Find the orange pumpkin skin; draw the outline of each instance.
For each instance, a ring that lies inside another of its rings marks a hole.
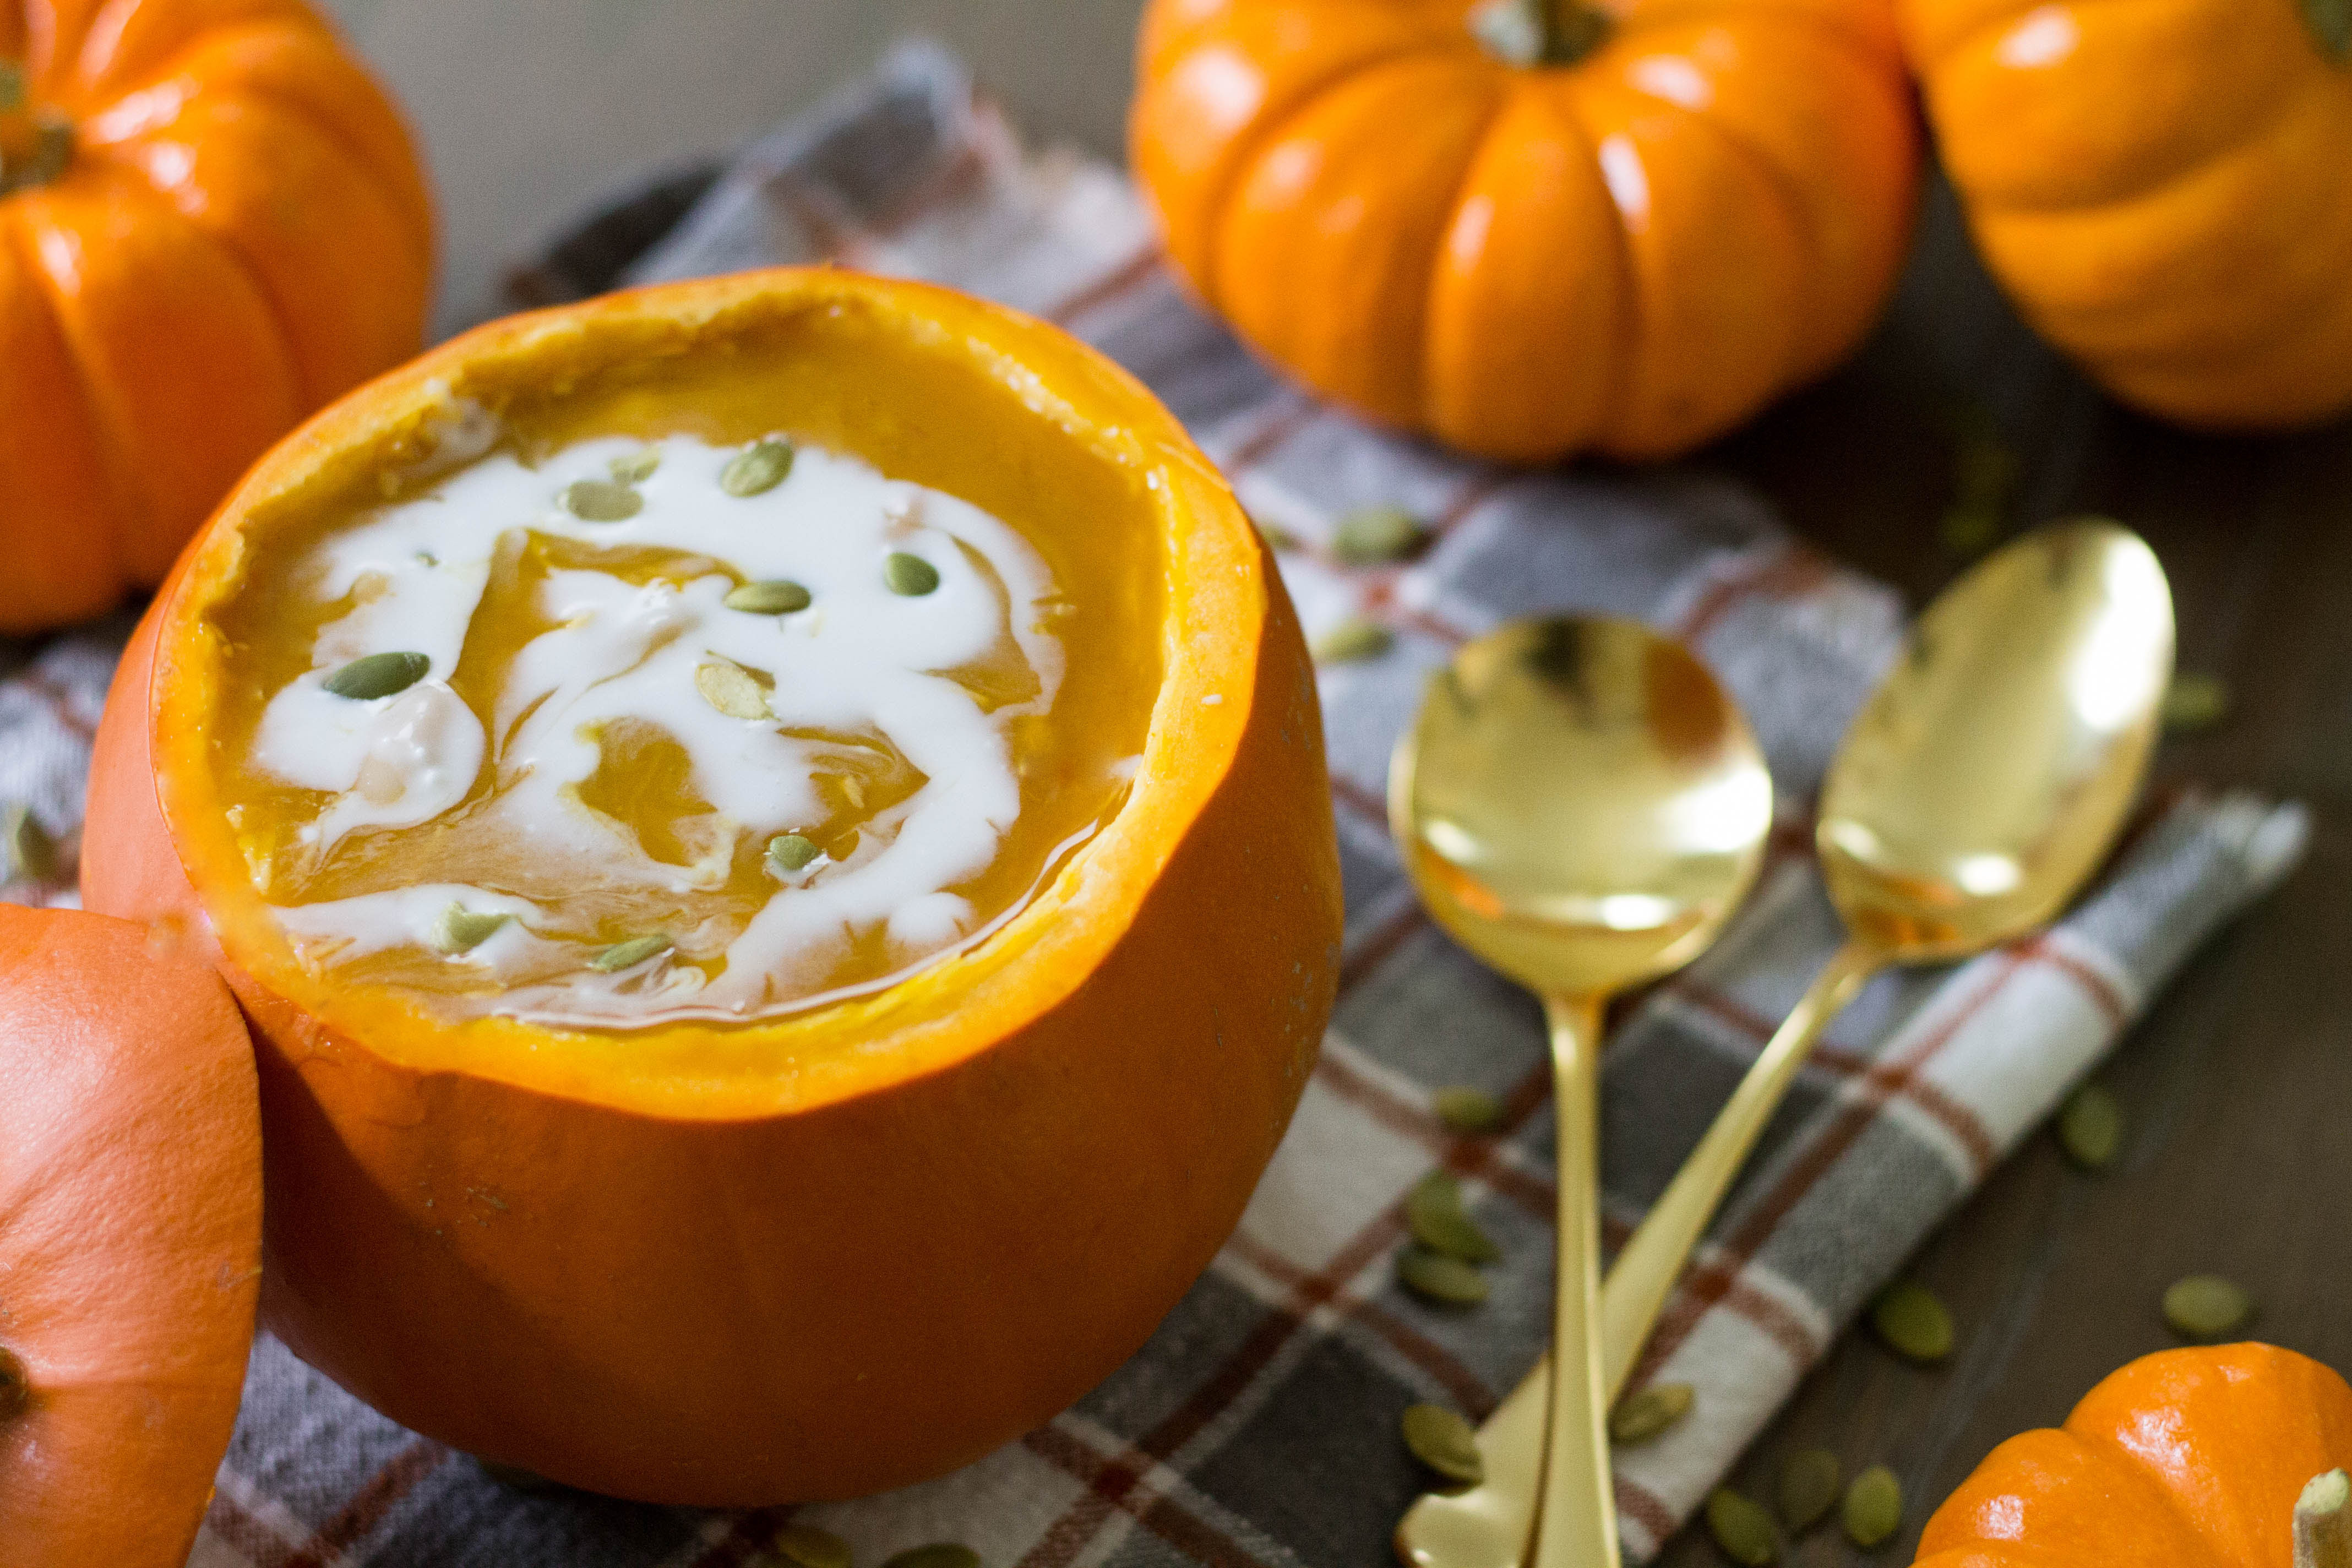
[[[434,216],[409,136],[391,101],[305,0],[263,0],[230,6],[197,0],[0,0],[0,64],[16,64],[26,80],[23,108],[0,116],[0,151],[24,157],[40,123],[70,137],[72,153],[54,177],[0,194],[0,471],[9,481],[0,510],[0,633],[29,631],[82,619],[162,581],[181,547],[251,461],[305,415],[415,352],[422,341],[431,282]]]
[[[1134,165],[1160,216],[1169,256],[1191,284],[1255,348],[1310,387],[1377,419],[1490,458],[1544,462],[1588,448],[1631,459],[1667,457],[1701,444],[1843,358],[1886,303],[1905,252],[1916,195],[1918,131],[1887,0],[1623,0],[1608,42],[1574,65],[1520,69],[1489,55],[1469,29],[1470,0],[1154,0],[1146,16],[1130,139]]]
[[[181,1568],[194,1544],[236,1415],[255,1319],[261,1234],[260,1133],[250,1043],[227,990],[208,969],[153,953],[144,930],[98,915],[0,905],[0,1355],[21,1366],[31,1396],[22,1409],[0,1388],[0,1568]]]
[[[2075,1563],[2101,1568],[2283,1568],[2294,1558],[2293,1519],[2298,1495],[2314,1477],[2352,1463],[2352,1389],[2332,1369],[2296,1353],[2256,1342],[2150,1354],[2108,1376],[2079,1404],[2062,1428],[2027,1432],[1998,1447],[1932,1517],[1923,1535],[1916,1568],[2049,1568]]]
[[[1982,254],[2030,322],[2116,395],[2148,411],[2196,427],[2260,429],[2307,425],[2352,405],[2352,61],[2325,46],[2299,0],[2157,0],[2121,5],[2063,0],[1903,0],[1904,28],[1944,157]]]
[[[263,462],[200,540],[128,652],[103,722],[92,776],[85,895],[222,959],[259,1045],[268,1191],[264,1321],[303,1357],[396,1419],[458,1447],[593,1490],[649,1500],[722,1506],[856,1495],[945,1471],[1045,1421],[1132,1354],[1228,1235],[1295,1108],[1333,999],[1341,910],[1312,667],[1272,563],[1222,483],[1147,392],[1059,331],[942,290],[832,272],[782,271],[645,291],[481,329],[332,409]],[[1073,869],[987,945],[872,998],[744,1030],[566,1037],[511,1023],[346,1028],[259,927],[250,886],[192,804],[204,741],[187,728],[188,605],[235,553],[243,520],[359,448],[491,373],[554,376],[568,366],[684,352],[794,310],[862,313],[996,389],[1001,423],[968,435],[1017,466],[1040,440],[1083,442],[1121,465],[1165,543],[1171,597],[1162,682],[1137,793]]]

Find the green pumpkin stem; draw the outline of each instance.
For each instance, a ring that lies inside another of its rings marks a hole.
[[[1504,62],[1524,68],[1571,66],[1584,59],[1607,42],[1617,25],[1611,13],[1584,0],[1486,0],[1469,14],[1469,26],[1482,45]],[[2309,0],[2313,5],[2335,4],[2337,0]]]
[[[2294,1512],[2294,1568],[2352,1568],[2352,1479],[2340,1468],[2314,1478],[2302,1491]]]

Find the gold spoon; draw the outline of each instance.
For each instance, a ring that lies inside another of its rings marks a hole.
[[[1525,1493],[1531,1505],[1541,1468],[1542,1525],[1534,1560],[1548,1568],[1611,1568],[1619,1562],[1605,1426],[1608,1396],[1600,1353],[1596,1086],[1601,1006],[1611,994],[1686,963],[1714,938],[1755,879],[1772,812],[1769,775],[1748,724],[1711,676],[1686,650],[1636,624],[1598,619],[1562,619],[1513,624],[1469,644],[1433,679],[1417,726],[1402,740],[1391,771],[1391,826],[1421,896],[1433,917],[1471,952],[1542,996],[1551,1029],[1558,1122],[1559,1267],[1553,1342],[1570,1375],[1552,1380],[1547,1458],[1540,1413]]]
[[[1873,973],[1885,965],[1954,961],[2025,934],[2062,911],[2112,846],[2145,773],[2174,658],[2174,619],[2169,591],[2157,558],[2137,536],[2111,522],[2080,521],[2039,530],[1985,560],[1932,605],[1843,742],[1824,786],[1816,838],[1831,895],[1851,934],[1759,1056],[1706,1136],[1610,1269],[1601,1300],[1604,1387],[1612,1399],[1621,1391],[1685,1262],[1821,1032]],[[1397,1551],[1412,1568],[1519,1568],[1536,1516],[1546,1373],[1539,1365],[1480,1430],[1487,1480],[1463,1494],[1423,1497],[1398,1527]]]

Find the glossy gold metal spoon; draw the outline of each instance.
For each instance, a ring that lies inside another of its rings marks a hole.
[[[1551,1030],[1558,1120],[1559,1264],[1554,1345],[1567,1374],[1550,1382],[1549,1452],[1540,1411],[1523,1488],[1532,1520],[1540,1471],[1541,1528],[1533,1560],[1546,1568],[1611,1568],[1619,1562],[1605,1425],[1608,1395],[1600,1352],[1596,1087],[1601,1011],[1609,994],[1686,963],[1715,937],[1754,879],[1772,814],[1769,776],[1748,724],[1706,668],[1681,647],[1638,625],[1596,618],[1516,623],[1469,644],[1432,682],[1417,727],[1402,740],[1391,771],[1391,823],[1401,850],[1430,913],[1472,952],[1543,997]]]
[[[2061,912],[2113,845],[2145,773],[2174,658],[2174,617],[2168,586],[2155,556],[2137,536],[2111,522],[2080,521],[2043,528],[1988,558],[1933,604],[1844,739],[1824,786],[1816,838],[1831,895],[1851,934],[1772,1039],[1610,1271],[1601,1299],[1604,1385],[1611,1399],[1621,1390],[1682,1267],[1821,1032],[1882,966],[1957,960],[2027,933]],[[1424,1497],[1399,1525],[1398,1552],[1413,1568],[1521,1568],[1537,1512],[1547,1373],[1539,1366],[1480,1430],[1487,1480],[1464,1494]]]

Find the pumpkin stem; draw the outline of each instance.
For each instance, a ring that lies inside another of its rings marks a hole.
[[[2314,1478],[2302,1491],[2294,1513],[2294,1568],[2352,1568],[2352,1479],[2340,1468]]]
[[[1485,0],[1469,13],[1469,27],[1486,49],[1507,63],[1524,68],[1569,66],[1581,61],[1606,43],[1616,28],[1614,16],[1584,0]],[[2337,0],[2308,0],[2315,5],[2335,4]]]
[[[36,112],[27,121],[26,111],[30,107],[28,81],[21,61],[0,57],[0,197],[28,187],[54,183],[71,163],[76,140],[70,121],[54,112]]]

